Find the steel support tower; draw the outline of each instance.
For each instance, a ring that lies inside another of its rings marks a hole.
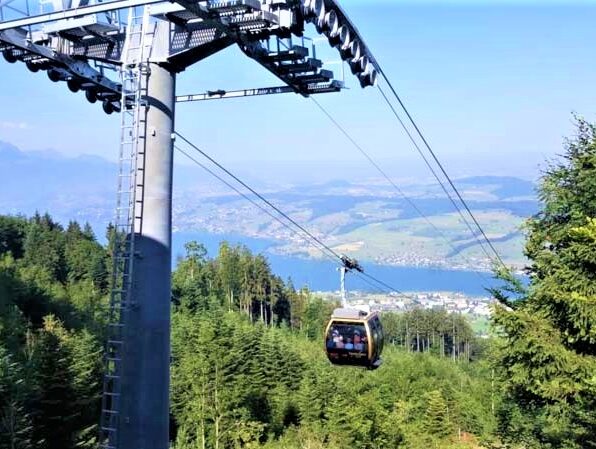
[[[141,124],[145,137],[139,141],[137,151],[144,160],[143,167],[137,167],[136,186],[143,191],[135,202],[135,218],[138,224],[135,228],[134,267],[132,274],[131,304],[128,308],[121,355],[122,361],[120,394],[122,398],[118,408],[113,410],[123,417],[115,433],[113,447],[158,449],[167,448],[168,444],[170,333],[171,264],[173,145],[175,103],[175,73],[157,64],[149,63],[146,70],[147,104],[146,122]],[[111,410],[104,408],[103,432],[110,439],[113,433],[104,431],[108,422],[106,416]]]
[[[101,2],[93,0],[0,0],[0,51],[8,63],[23,62],[32,72],[45,72],[52,82],[65,82],[71,92],[82,92],[90,103],[100,103],[105,113],[120,112],[121,124],[117,204],[113,236],[113,270],[108,333],[104,357],[105,374],[100,429],[100,446],[104,449],[166,449],[168,445],[170,334],[173,145],[176,102],[293,92],[305,96],[339,91],[344,87],[316,56],[312,41],[304,36],[306,24],[312,23],[317,33],[325,35],[357,77],[362,87],[374,85],[380,69],[356,28],[336,0],[119,0]],[[281,80],[285,86],[232,92],[217,90],[205,94],[176,97],[176,73],[234,44]]]

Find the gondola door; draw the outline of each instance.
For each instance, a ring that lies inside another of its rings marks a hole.
[[[384,343],[384,338],[382,326],[378,315],[374,315],[368,322],[369,327],[372,341],[372,345],[371,346],[373,351],[369,359],[370,363],[369,367],[373,369],[380,366],[380,356],[382,352]]]

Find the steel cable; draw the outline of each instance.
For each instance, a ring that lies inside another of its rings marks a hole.
[[[180,137],[183,141],[238,183],[248,190],[268,206],[274,210],[282,217],[292,224],[314,243],[310,243],[319,250],[328,258],[334,262],[338,261],[343,264],[341,255],[327,245],[263,196],[232,172],[217,161],[204,151],[178,132],[175,134]],[[230,188],[291,231],[298,235],[296,230],[291,228],[288,223],[283,222],[280,218],[275,216],[247,195],[226,181],[203,164],[198,161],[176,145],[176,149],[182,153],[187,157]],[[394,292],[402,296],[412,299],[414,299],[403,292],[367,273],[356,273],[363,281],[375,288],[379,288],[370,283],[369,279],[385,289],[390,293]]]

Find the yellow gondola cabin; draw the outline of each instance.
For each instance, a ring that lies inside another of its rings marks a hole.
[[[366,312],[354,309],[344,308],[339,308],[334,310],[325,333],[325,347],[328,359],[333,364],[365,367],[369,369],[377,369],[381,364],[380,356],[383,349],[384,341],[383,329],[377,312]]]

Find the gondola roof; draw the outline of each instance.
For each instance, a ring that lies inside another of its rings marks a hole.
[[[343,319],[362,320],[367,318],[371,314],[361,310],[349,308],[338,308],[334,310],[331,319]]]

